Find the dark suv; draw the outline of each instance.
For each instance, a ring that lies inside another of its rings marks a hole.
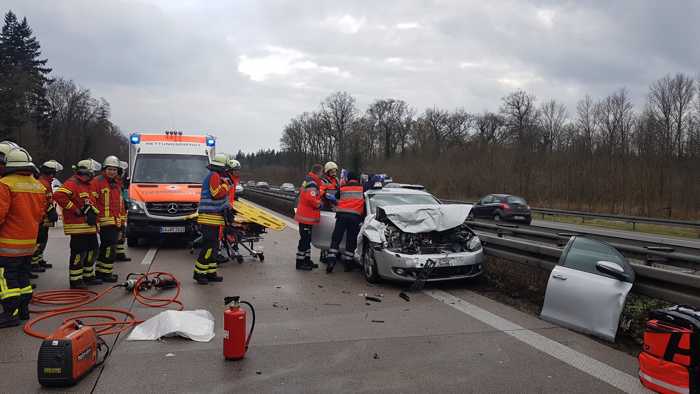
[[[504,194],[491,194],[480,199],[473,207],[470,213],[470,218],[488,218],[497,221],[515,221],[522,222],[529,225],[532,221],[530,208],[527,204],[526,200],[521,197]]]

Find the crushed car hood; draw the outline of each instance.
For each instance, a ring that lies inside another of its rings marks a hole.
[[[473,205],[463,204],[443,204],[439,205],[404,205],[377,207],[377,213],[374,219],[382,221],[385,218],[402,231],[408,233],[421,233],[435,231],[445,231],[459,226],[464,223]]]

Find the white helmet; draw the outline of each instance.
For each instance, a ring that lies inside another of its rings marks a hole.
[[[214,169],[220,170],[224,170],[226,169],[229,158],[228,154],[222,153],[217,153],[212,160],[211,159],[210,166]]]
[[[44,162],[41,167],[42,172],[59,172],[63,170],[63,166],[58,162],[55,160],[50,160],[45,162]]]
[[[102,167],[106,168],[107,167],[112,167],[117,168],[117,169],[121,167],[121,163],[119,159],[115,156],[114,155],[110,155],[105,158],[103,162]]]
[[[6,157],[7,155],[12,149],[19,148],[19,146],[13,142],[5,140],[5,141],[0,142],[0,163],[4,164],[6,161]]]
[[[231,170],[240,170],[241,166],[240,162],[238,160],[234,159],[230,159],[227,163],[227,167]]]
[[[10,150],[5,156],[5,169],[4,173],[6,174],[12,171],[28,171],[37,172],[37,168],[32,162],[32,158],[26,150],[22,148],[17,147]]]
[[[74,166],[75,171],[82,175],[93,175],[97,172],[101,170],[101,166],[98,162],[93,159],[89,158],[90,159],[85,159],[78,162],[76,166]]]
[[[336,163],[331,161],[330,161],[326,163],[324,167],[324,173],[328,173],[331,170],[338,170],[338,167]]]
[[[127,168],[129,167],[128,162],[124,161],[120,161],[120,165],[119,167],[123,170],[129,169]]]

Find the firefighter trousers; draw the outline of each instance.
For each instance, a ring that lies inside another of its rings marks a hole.
[[[360,215],[345,213],[336,213],[336,221],[331,240],[331,246],[329,250],[329,256],[331,259],[335,258],[335,261],[340,260],[347,264],[352,264],[354,259],[354,254],[357,244],[357,238],[361,226],[362,220]],[[339,246],[343,238],[345,235],[345,251],[341,252]]]
[[[37,242],[36,249],[31,259],[31,265],[36,266],[40,265],[40,262],[44,260],[43,254],[46,248],[48,240],[49,227],[40,223],[37,238]]]
[[[197,258],[195,261],[194,270],[195,277],[203,275],[208,276],[216,276],[218,267],[217,260],[221,240],[222,226],[208,225],[200,224],[200,231],[202,234],[202,239],[201,248]]]
[[[300,238],[298,244],[296,256],[296,261],[298,265],[305,261],[309,261],[311,257],[311,241],[313,225],[300,223],[298,225]]]
[[[114,260],[115,262],[116,252],[115,248],[117,243],[118,235],[118,228],[115,226],[105,226],[100,228],[100,234],[99,253],[95,269],[97,276],[108,276],[112,275]]]
[[[97,242],[95,234],[77,234],[75,235],[71,235],[70,244],[69,277],[70,284],[74,284],[80,282],[84,279],[89,279],[94,276],[93,268],[88,258],[88,255],[93,253],[94,244]]]
[[[5,314],[10,317],[19,317],[21,308],[28,308],[28,305],[31,300],[33,291],[30,282],[31,260],[31,256],[11,257],[0,256],[0,299]]]

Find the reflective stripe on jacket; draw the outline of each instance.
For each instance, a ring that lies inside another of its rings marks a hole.
[[[46,211],[46,190],[42,184],[30,174],[14,173],[0,178],[0,256],[12,257],[31,256],[36,248],[36,241],[39,225]]]
[[[60,187],[56,191],[53,196],[57,204],[63,208],[64,232],[66,235],[87,234],[96,234],[97,230],[97,226],[91,226],[88,224],[85,216],[79,213],[85,204],[85,201],[89,201],[95,207],[94,195],[91,190],[90,183],[81,181],[77,176],[72,176]]]
[[[45,189],[46,203],[46,213],[55,206],[53,199],[53,192],[51,182],[52,184],[52,178],[46,175],[42,174],[36,179],[42,184]],[[53,226],[54,222],[49,221],[48,217],[49,216],[45,214],[43,218],[42,225],[45,226]]]
[[[295,216],[295,220],[299,223],[312,225],[320,223],[321,193],[318,186],[316,178],[313,174],[309,173],[305,178],[299,190],[299,199]]]
[[[229,186],[221,176],[216,171],[211,171],[204,180],[202,184],[199,207],[198,208],[198,217],[197,222],[201,224],[214,225],[225,225],[223,213],[228,201],[227,197],[228,195]]]
[[[336,209],[336,213],[349,213],[361,216],[364,214],[364,207],[365,209],[363,187],[359,182],[353,180],[348,182],[340,187],[340,197]]]
[[[90,184],[94,195],[94,199],[96,204],[96,208],[100,211],[98,218],[100,226],[121,226],[121,211],[123,207],[121,192],[121,188],[119,184],[115,179],[111,180],[103,175],[99,175],[92,180]]]

